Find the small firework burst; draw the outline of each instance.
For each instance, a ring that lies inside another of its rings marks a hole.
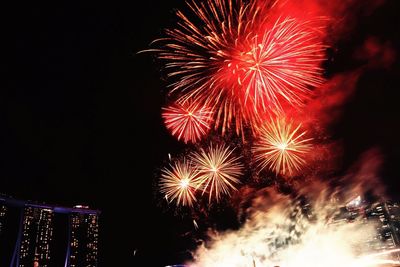
[[[175,201],[177,205],[188,206],[192,206],[196,199],[195,193],[197,185],[194,180],[196,176],[196,171],[192,168],[190,163],[186,160],[182,160],[170,165],[169,168],[164,168],[162,171],[161,179],[159,183],[160,188],[160,192],[165,195],[165,199],[169,202]]]
[[[205,149],[201,148],[199,152],[194,152],[190,155],[195,168],[198,172],[198,175],[196,179],[197,187],[201,189],[203,192],[207,192],[209,196],[209,203],[213,198],[218,202],[221,198],[222,195],[230,195],[231,191],[236,189],[236,185],[240,183],[239,178],[243,173],[243,165],[240,163],[239,158],[234,156],[233,151],[235,150],[223,145],[217,145],[213,146],[212,144]]]
[[[295,171],[300,171],[300,169],[306,162],[304,158],[305,154],[310,151],[311,147],[310,141],[313,139],[309,138],[305,138],[306,132],[301,130],[301,124],[295,126],[292,121],[277,118],[276,120],[272,120],[269,124],[265,125],[261,130],[259,139],[256,142],[252,149],[259,171],[267,168],[278,174],[287,175],[293,175]]]
[[[205,135],[206,135],[210,128],[210,124],[212,120],[212,110],[203,105],[199,105],[198,103],[192,103],[186,102],[182,104],[177,104],[177,103],[163,109],[162,118],[163,116],[165,123],[166,127],[170,130],[171,134],[179,140],[183,139],[182,140],[186,143],[190,142],[194,143],[198,141]]]

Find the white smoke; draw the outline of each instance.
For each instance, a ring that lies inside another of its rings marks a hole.
[[[335,218],[339,207],[330,200],[320,200],[312,207],[273,192],[268,193],[274,195],[272,205],[266,210],[258,210],[253,213],[240,230],[214,234],[210,234],[210,240],[198,248],[194,255],[195,262],[190,266],[203,267],[243,267],[252,266],[272,267],[276,266],[287,267],[360,267],[368,266],[362,256],[366,253],[365,248],[366,241],[377,235],[374,225],[363,223],[361,219],[352,223],[342,222]],[[272,197],[267,197],[264,201],[270,201]]]

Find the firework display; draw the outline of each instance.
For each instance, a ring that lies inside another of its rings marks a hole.
[[[228,130],[242,136],[242,140],[252,139],[253,146],[249,148],[258,174],[264,170],[279,176],[290,177],[301,172],[301,168],[307,164],[306,155],[311,149],[312,136],[306,136],[306,131],[300,124],[285,119],[287,111],[292,113],[301,108],[312,95],[312,89],[323,84],[321,63],[324,59],[326,46],[321,40],[320,27],[313,24],[320,18],[303,18],[287,13],[277,14],[278,7],[285,4],[277,1],[208,0],[204,2],[187,1],[190,12],[177,11],[178,23],[176,28],[166,30],[166,37],[155,41],[159,48],[147,50],[153,52],[165,65],[164,69],[170,82],[168,98],[173,101],[161,110],[166,127],[177,140],[189,144],[199,144],[197,151],[188,153],[192,166],[198,173],[195,180],[197,184],[196,190],[208,195],[209,202],[219,202],[223,196],[228,196],[240,185],[238,177],[243,173],[245,167],[232,157],[232,152],[224,143],[219,141],[212,145],[200,142],[214,135],[227,136]]]
[[[240,183],[239,178],[243,173],[243,167],[238,158],[233,156],[233,149],[220,145],[213,146],[212,144],[206,149],[201,148],[199,152],[195,152],[191,154],[191,158],[195,166],[195,168],[198,172],[198,176],[196,179],[197,185],[203,192],[207,192],[209,196],[209,202],[213,199],[217,201],[220,199],[221,195],[229,195],[231,190],[236,190],[236,185]]]
[[[300,171],[303,164],[305,164],[304,155],[311,149],[310,138],[304,138],[306,132],[301,130],[301,125],[295,125],[291,122],[284,119],[276,119],[267,124],[261,131],[259,139],[254,146],[253,150],[258,167],[261,170],[268,168],[279,174],[279,173],[291,175],[296,171]]]
[[[171,168],[164,168],[162,171],[162,177],[160,183],[160,191],[165,195],[165,199],[170,202],[175,201],[177,205],[190,206],[196,201],[195,192],[197,185],[194,181],[196,174],[195,170],[191,168],[190,163],[185,160],[181,162],[176,162],[169,167]]]
[[[380,242],[378,253],[368,246],[377,240],[377,228],[365,223],[373,207],[351,208],[338,201],[377,189],[370,186],[378,184],[367,180],[375,175],[362,173],[375,164],[364,167],[356,177],[345,176],[338,179],[337,184],[346,184],[340,179],[347,180],[347,185],[339,189],[322,181],[324,174],[333,180],[336,172],[333,152],[328,151],[333,145],[328,143],[329,136],[318,120],[332,120],[328,112],[346,100],[338,91],[342,90],[332,77],[328,86],[323,74],[328,45],[325,38],[329,31],[317,23],[322,18],[300,10],[302,1],[256,0],[190,0],[186,3],[190,12],[176,11],[178,19],[176,27],[165,31],[165,36],[152,43],[158,47],[149,49],[161,61],[169,83],[166,107],[161,110],[166,128],[178,140],[190,146],[162,171],[159,184],[161,194],[169,203],[173,202],[178,206],[188,206],[193,214],[199,210],[204,213],[231,200],[232,206],[246,218],[240,229],[214,236],[209,235],[210,243],[199,247],[193,254],[193,267],[214,266],[309,266],[318,267],[322,266],[375,267],[382,263],[399,263],[400,250],[382,245],[385,241]],[[351,214],[350,219],[339,218],[337,210],[347,210]],[[201,220],[193,220],[194,229],[199,232]],[[318,10],[319,2],[310,0],[312,8]],[[274,187],[275,191],[266,193],[266,187]],[[392,253],[398,253],[398,259],[389,258]],[[397,229],[389,223],[382,228]],[[359,248],[364,241],[368,247]],[[313,200],[305,204],[309,196]]]
[[[266,114],[283,112],[283,106],[300,106],[310,94],[312,88],[323,83],[320,64],[324,58],[324,46],[319,40],[318,31],[312,27],[310,21],[299,21],[295,18],[287,17],[269,17],[270,10],[274,5],[274,1],[249,1],[245,3],[240,0],[209,0],[201,3],[193,2],[188,3],[192,13],[187,15],[180,11],[176,12],[180,20],[177,27],[166,31],[167,37],[159,40],[160,48],[150,50],[156,52],[159,58],[165,62],[165,69],[171,81],[170,94],[181,102],[189,101],[208,106],[215,110],[215,128],[221,128],[223,134],[233,126],[239,135],[245,125],[255,129]]]
[[[186,103],[180,104],[176,104],[169,107],[163,108],[162,116],[164,119],[166,127],[171,131],[172,135],[177,137],[178,141],[182,139],[185,143],[189,142],[194,143],[200,140],[207,133],[210,128],[210,123],[212,120],[212,113],[210,109],[204,106],[200,106],[196,103]]]

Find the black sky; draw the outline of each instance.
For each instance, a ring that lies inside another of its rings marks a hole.
[[[2,50],[1,69],[4,79],[0,91],[0,166],[1,192],[18,198],[29,199],[64,205],[86,204],[102,210],[100,266],[136,266],[145,259],[151,267],[177,263],[187,256],[185,250],[191,243],[181,235],[188,230],[190,219],[177,216],[159,206],[153,192],[154,174],[169,152],[180,152],[184,147],[168,135],[162,124],[159,110],[164,102],[163,91],[166,85],[159,70],[159,66],[149,54],[136,54],[139,50],[147,49],[150,42],[161,36],[163,28],[174,25],[173,9],[184,7],[183,1],[148,1],[124,3],[110,2],[106,4],[87,1],[45,4],[33,2],[3,8],[2,41],[7,47]],[[355,95],[344,108],[343,117],[332,127],[334,138],[343,142],[345,154],[344,165],[350,166],[368,148],[376,146],[382,149],[385,159],[382,176],[393,198],[399,193],[400,132],[399,107],[399,59],[389,68],[372,68],[363,73],[358,83]],[[373,36],[384,42],[389,42],[399,56],[399,1],[389,0],[369,16],[357,18],[357,24],[352,34],[336,43],[333,63],[329,64],[327,71],[332,75],[350,70],[363,64],[362,60],[356,60],[353,56],[368,37]]]

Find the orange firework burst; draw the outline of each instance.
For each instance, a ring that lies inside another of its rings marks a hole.
[[[295,170],[299,171],[301,166],[305,164],[304,156],[311,148],[310,142],[311,138],[304,138],[306,131],[301,131],[301,124],[294,126],[292,121],[288,122],[284,119],[276,119],[276,121],[272,121],[261,129],[260,137],[253,147],[253,152],[255,156],[255,160],[258,164],[260,171],[267,167],[276,173],[280,173],[284,175],[292,175]]]
[[[167,128],[171,131],[172,135],[176,137],[179,140],[184,139],[182,140],[186,143],[190,142],[194,143],[201,139],[208,131],[210,128],[210,124],[212,120],[212,113],[210,109],[203,105],[199,105],[196,102],[192,103],[186,102],[182,104],[175,104],[169,107],[163,109],[162,117],[164,118],[165,124]]]
[[[176,94],[181,103],[188,101],[211,107],[215,112],[215,128],[221,127],[223,133],[233,125],[239,135],[245,123],[256,129],[266,113],[276,113],[281,111],[284,103],[294,106],[301,105],[310,93],[309,89],[322,83],[320,64],[324,58],[324,46],[319,40],[318,30],[310,26],[310,21],[301,21],[288,17],[275,19],[268,14],[276,1],[264,1],[218,0],[209,0],[198,3],[190,0],[189,4],[194,20],[180,11],[176,12],[179,19],[177,28],[165,31],[168,37],[157,41],[165,44],[161,48],[149,50],[157,53],[159,58],[165,60],[169,78],[173,79],[171,94]]]
[[[160,192],[165,195],[166,200],[169,202],[176,201],[176,205],[191,206],[196,200],[195,193],[197,185],[194,181],[196,174],[190,163],[185,160],[179,161],[181,162],[176,162],[168,168],[164,168],[162,171],[161,180],[159,184],[160,186]]]
[[[222,195],[229,195],[232,190],[236,190],[235,185],[239,183],[239,178],[243,173],[243,165],[239,162],[239,158],[232,155],[234,150],[224,146],[225,145],[219,145],[213,146],[212,144],[206,149],[201,148],[199,152],[192,153],[191,156],[194,166],[198,172],[198,176],[196,179],[197,187],[209,194],[209,203],[213,197],[218,201],[219,201]]]

